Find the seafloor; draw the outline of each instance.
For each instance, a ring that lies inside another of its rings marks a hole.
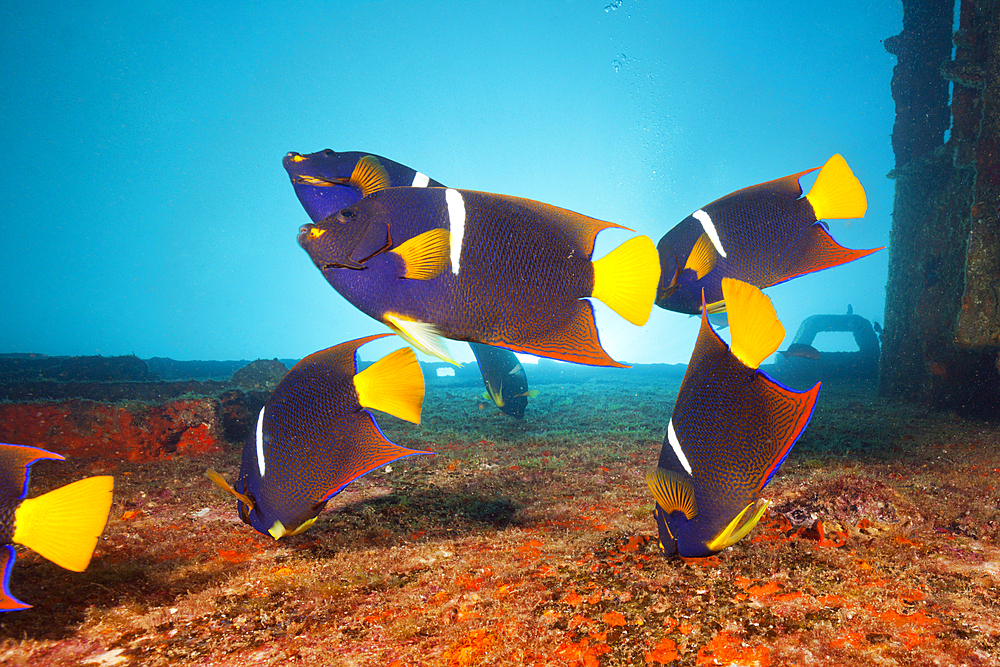
[[[33,467],[31,496],[88,474],[112,473],[117,481],[111,519],[88,571],[70,573],[21,548],[12,575],[11,591],[34,608],[0,615],[0,663],[7,665],[481,665],[1000,665],[1000,427],[882,401],[863,382],[825,383],[813,421],[764,495],[774,500],[769,515],[747,538],[717,557],[696,562],[663,559],[656,551],[652,502],[642,475],[656,461],[680,377],[596,375],[590,381],[533,385],[541,392],[520,422],[481,404],[479,387],[429,384],[420,427],[379,414],[386,435],[405,446],[434,449],[438,454],[399,461],[348,486],[307,533],[275,542],[238,521],[233,504],[203,473],[212,466],[232,480],[238,470],[239,444],[222,454],[137,464],[103,460],[41,461]]]

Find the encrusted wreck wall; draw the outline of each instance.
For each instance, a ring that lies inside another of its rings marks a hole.
[[[879,393],[885,396],[925,402],[933,407],[953,409],[970,416],[1000,416],[1000,232],[1000,0],[961,0],[959,30],[951,35],[955,4],[950,0],[904,0],[903,33],[886,40],[886,49],[898,57],[891,87],[897,113],[892,139],[897,165],[892,174],[896,181]],[[948,102],[948,82],[954,84],[950,109]],[[951,133],[946,143],[943,136],[951,119]]]

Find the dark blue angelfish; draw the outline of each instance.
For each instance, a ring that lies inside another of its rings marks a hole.
[[[403,186],[420,187],[445,187],[441,183],[409,167],[383,157],[361,152],[336,152],[329,149],[304,155],[292,151],[282,160],[298,198],[312,221],[316,222],[333,215],[371,193],[387,187]],[[479,365],[488,396],[504,413],[522,419],[528,398],[538,394],[529,390],[526,373],[513,352],[502,348],[470,343]],[[510,372],[511,377],[502,377]]]
[[[442,184],[406,166],[380,156],[362,152],[336,152],[329,149],[303,155],[291,151],[284,157],[283,162],[297,196],[312,221],[316,222],[330,216],[377,190],[397,186],[426,187],[444,187]]]
[[[483,397],[490,399],[503,412],[516,418],[523,418],[528,399],[538,395],[538,390],[529,390],[527,378],[524,367],[513,353],[501,348],[475,343],[470,343],[480,368],[486,390]]]
[[[842,247],[832,238],[822,219],[858,218],[865,214],[867,203],[865,191],[841,155],[833,155],[822,168],[808,194],[803,197],[799,179],[814,169],[739,190],[710,203],[689,216],[665,234],[657,245],[662,273],[655,303],[662,308],[693,315],[700,312],[703,294],[710,314],[725,310],[721,291],[721,279],[735,278],[763,289],[802,275],[858,259],[879,249],[853,250]]]
[[[356,349],[365,343],[392,334],[382,334],[350,341],[315,353],[302,360],[287,373],[259,413],[256,426],[245,443],[239,476],[234,488],[212,469],[207,473],[213,481],[238,499],[237,511],[244,522],[275,539],[303,532],[313,524],[329,499],[359,477],[400,458],[433,452],[406,449],[385,438],[367,407],[383,411],[419,424],[424,390],[423,378],[415,354],[410,348],[401,348],[357,373]]]
[[[704,313],[700,333],[677,398],[657,466],[646,473],[647,482],[656,502],[654,513],[658,526],[661,553],[689,557],[707,557],[735,544],[757,524],[768,504],[760,496],[809,422],[821,384],[806,392],[797,392],[781,385],[757,368],[761,362],[775,352],[785,335],[769,300],[757,287],[725,277],[720,283],[729,315],[732,343],[729,347],[716,335]]]

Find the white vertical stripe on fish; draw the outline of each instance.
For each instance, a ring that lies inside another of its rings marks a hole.
[[[463,198],[460,192],[451,188],[445,190],[445,197],[448,210],[450,230],[450,257],[453,275],[457,275],[460,270],[460,260],[465,228],[466,212]]]

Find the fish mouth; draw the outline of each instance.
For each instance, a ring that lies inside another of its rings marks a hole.
[[[310,224],[300,226],[297,236],[297,241],[300,246],[305,249],[306,238],[307,239],[310,232],[313,227],[314,226]]]

